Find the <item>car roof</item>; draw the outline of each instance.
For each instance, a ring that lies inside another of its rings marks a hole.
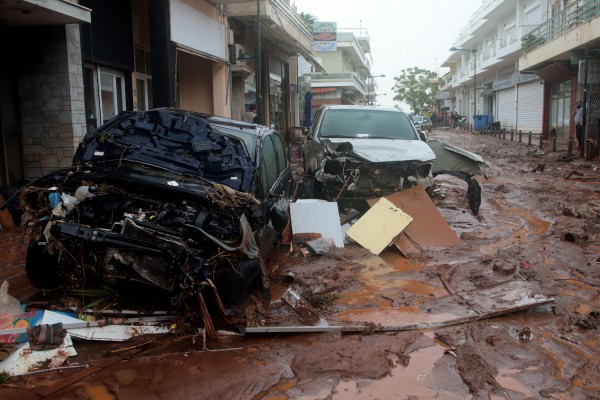
[[[405,113],[404,112],[395,107],[389,106],[378,106],[356,105],[323,105],[322,107],[325,109],[345,109],[366,110],[370,110],[389,111],[394,112]]]

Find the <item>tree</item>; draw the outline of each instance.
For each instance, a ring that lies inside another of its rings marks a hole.
[[[392,89],[395,93],[394,100],[398,101],[402,101],[408,104],[412,109],[415,115],[433,105],[433,98],[438,89],[438,77],[436,73],[425,69],[414,67],[402,70],[400,76],[394,77],[395,83]]]
[[[313,32],[313,26],[315,22],[316,18],[312,15],[308,13],[302,12],[298,14],[300,18],[309,30],[311,32]]]

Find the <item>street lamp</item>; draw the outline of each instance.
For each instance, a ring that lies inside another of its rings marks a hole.
[[[376,78],[380,77],[384,77],[387,75],[383,74],[374,76],[370,74],[369,73],[368,79],[369,77],[370,84],[368,81],[367,90],[367,105],[373,105],[371,104],[370,95],[370,87],[373,83],[373,79]]]
[[[476,55],[477,49],[451,47],[448,51],[461,51],[471,53],[472,55],[474,67],[474,74],[473,95],[473,101],[474,105],[473,112],[473,127],[475,123],[476,107],[477,100],[476,102],[476,81],[477,77],[476,68]]]

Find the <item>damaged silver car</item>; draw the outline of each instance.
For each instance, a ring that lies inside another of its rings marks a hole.
[[[242,292],[266,288],[268,283],[263,260],[276,237],[287,225],[286,209],[291,187],[291,173],[280,136],[269,128],[224,118],[171,109],[158,109],[145,112],[123,112],[84,138],[74,157],[73,165],[45,176],[28,185],[22,192],[23,226],[30,240],[26,258],[26,270],[31,283],[42,289],[90,287],[93,282],[127,289],[129,295],[137,286],[145,296],[151,296],[151,289],[168,298],[176,306],[209,295],[211,304],[228,306]]]
[[[475,175],[484,175],[488,165],[477,155],[436,141],[426,142],[425,134],[416,130],[410,118],[403,112],[393,107],[382,107],[347,105],[322,105],[315,114],[313,125],[304,142],[304,196],[336,201],[344,208],[365,209],[364,200],[388,195],[394,192],[405,190],[419,184],[432,188],[434,177],[440,174],[451,174],[465,180],[469,186],[468,193],[470,205],[474,214],[478,213],[480,202],[480,189],[476,180],[471,178]]]

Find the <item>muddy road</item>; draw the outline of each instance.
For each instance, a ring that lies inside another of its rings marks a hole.
[[[482,202],[478,216],[471,215],[463,180],[441,176],[435,179],[439,189],[433,201],[463,242],[460,246],[423,253],[408,260],[392,248],[376,256],[355,244],[322,256],[305,256],[282,245],[270,259],[272,303],[257,315],[257,323],[277,323],[282,305],[277,299],[290,286],[307,297],[318,297],[323,316],[331,325],[368,327],[361,332],[346,331],[237,335],[221,332],[221,339],[203,342],[201,335],[140,336],[127,343],[75,342],[78,355],[68,360],[66,365],[88,366],[10,378],[0,385],[2,399],[166,399],[467,399],[592,399],[600,397],[600,163],[528,145],[461,131],[435,130],[430,137],[479,153],[490,166],[487,178],[477,177],[482,187]],[[515,283],[529,290],[516,295],[547,300],[534,307],[490,317],[473,305],[476,295],[492,308],[516,306],[500,296],[509,292]],[[14,231],[4,230],[0,237],[11,248],[2,262],[4,276],[12,276],[17,291],[28,292],[22,283],[22,252]],[[463,318],[464,323],[441,323]]]

